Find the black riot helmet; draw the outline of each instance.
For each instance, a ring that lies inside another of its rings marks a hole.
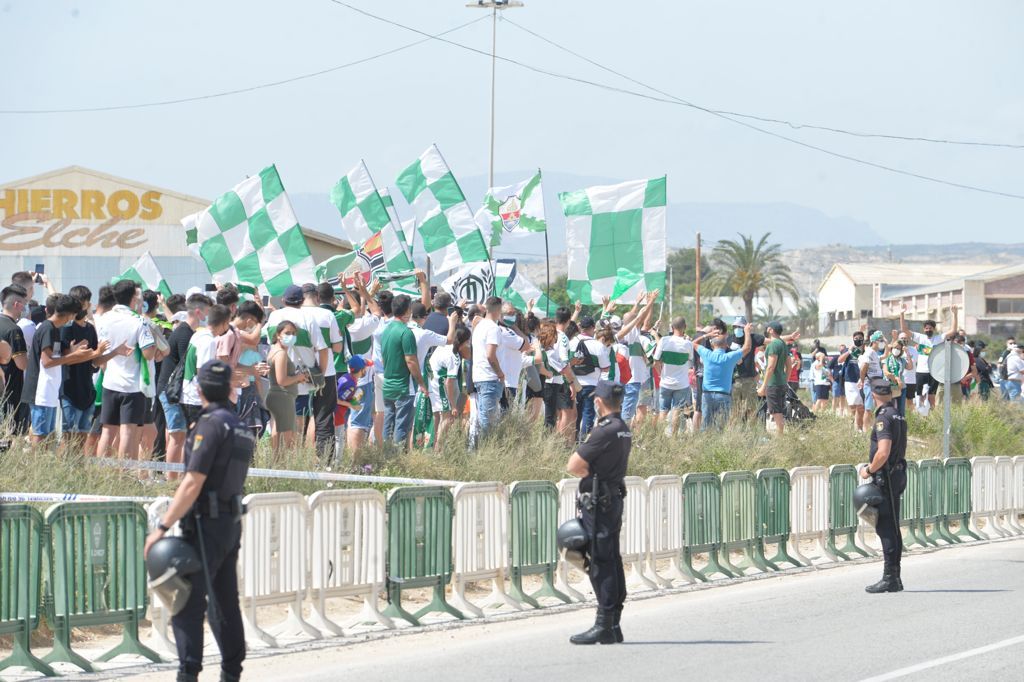
[[[855,489],[853,496],[853,505],[857,514],[872,526],[876,525],[877,521],[878,512],[877,508],[882,504],[885,498],[881,489],[873,483],[864,483]]]
[[[146,559],[146,566],[150,578],[149,586],[162,600],[172,615],[176,615],[185,605],[191,592],[192,586],[188,577],[201,571],[202,565],[198,552],[194,547],[178,537],[164,537],[152,545]]]
[[[563,523],[557,530],[556,539],[559,549],[581,551],[586,549],[589,542],[589,537],[583,528],[578,518],[573,518]]]

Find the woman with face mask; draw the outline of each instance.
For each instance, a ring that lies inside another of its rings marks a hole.
[[[290,449],[294,446],[295,440],[297,385],[304,380],[303,374],[299,373],[289,355],[289,350],[294,346],[297,339],[297,328],[291,321],[283,321],[275,330],[273,341],[267,360],[269,371],[270,387],[265,401],[267,409],[271,414],[273,421],[271,440],[275,454],[283,447]]]
[[[884,375],[889,381],[892,388],[892,395],[898,411],[901,416],[905,416],[906,396],[906,388],[903,377],[904,370],[908,367],[904,344],[898,340],[886,347],[882,360],[882,367]]]

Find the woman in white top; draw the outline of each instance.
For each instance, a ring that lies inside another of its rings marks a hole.
[[[446,434],[452,424],[456,422],[460,416],[457,398],[459,391],[458,377],[462,361],[471,359],[471,331],[465,327],[459,327],[455,332],[454,343],[437,347],[429,359],[428,387],[435,427],[434,449],[440,452]]]
[[[826,409],[829,403],[829,394],[831,383],[831,375],[826,363],[826,355],[822,352],[818,352],[812,365],[811,370],[813,385],[814,402],[811,408],[816,412]]]

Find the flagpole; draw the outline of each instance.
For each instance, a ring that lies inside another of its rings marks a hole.
[[[545,316],[550,318],[550,300],[551,288],[550,265],[549,243],[548,236],[548,231],[545,227],[544,233],[545,239],[546,282],[545,307]]]
[[[700,300],[701,268],[701,236],[699,230],[696,234],[696,267],[695,296],[695,303],[696,307],[695,314],[695,327],[700,325]]]

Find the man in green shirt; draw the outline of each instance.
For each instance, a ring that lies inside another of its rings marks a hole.
[[[392,304],[393,320],[388,323],[381,336],[381,355],[384,366],[383,371],[384,422],[383,437],[385,442],[393,441],[400,445],[406,445],[413,422],[415,393],[410,392],[410,379],[415,381],[425,396],[430,396],[417,358],[415,335],[408,326],[411,314],[411,298],[403,294],[394,297]]]
[[[767,399],[767,410],[776,424],[776,434],[781,435],[784,430],[784,416],[788,386],[787,380],[790,369],[791,356],[784,341],[780,338],[783,330],[781,322],[773,321],[766,326],[766,334],[769,340],[767,344],[765,353],[766,361],[765,378],[757,394]]]

